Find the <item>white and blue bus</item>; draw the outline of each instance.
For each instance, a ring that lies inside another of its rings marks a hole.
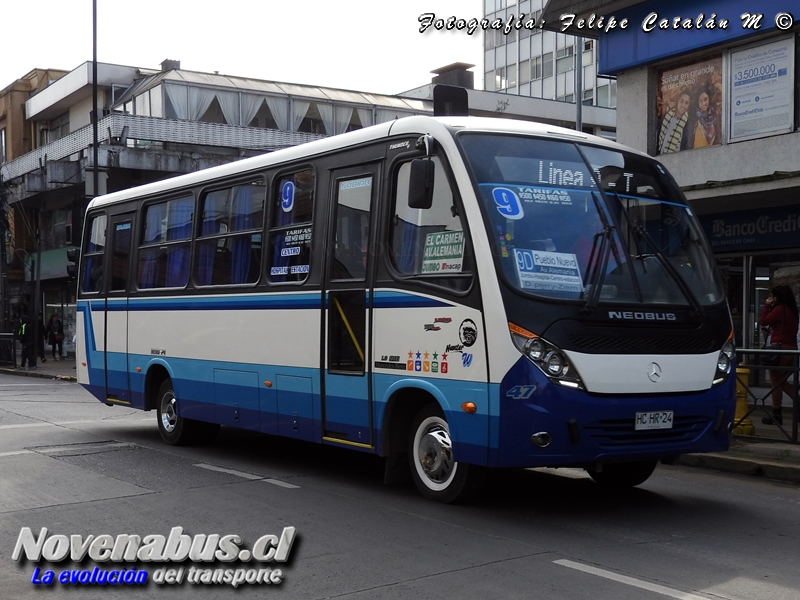
[[[553,126],[502,119],[411,117],[93,199],[86,212],[78,285],[78,380],[103,403],[156,411],[160,434],[169,445],[207,440],[223,425],[378,454],[394,469],[405,465],[424,496],[446,502],[464,499],[476,489],[486,468],[583,467],[600,484],[634,486],[648,478],[657,464],[683,453],[726,450],[736,402],[732,326],[721,279],[705,237],[675,181],[656,160],[615,143]]]

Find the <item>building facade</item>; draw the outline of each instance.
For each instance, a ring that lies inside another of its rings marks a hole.
[[[89,201],[95,196],[386,121],[405,116],[432,112],[432,103],[426,100],[194,72],[180,69],[180,62],[169,60],[156,70],[98,63],[96,86],[90,61],[69,72],[35,70],[0,92],[0,139],[3,143],[0,164],[0,200],[4,239],[0,276],[1,331],[13,331],[18,316],[41,311],[46,318],[56,311],[62,316],[69,351],[74,325],[74,281],[68,275],[67,250],[80,246],[82,219]],[[91,118],[96,90],[98,113],[96,137]]]
[[[488,28],[484,35],[484,89],[506,94],[575,103],[578,96],[583,105],[614,108],[618,102],[615,78],[598,77],[596,41],[592,38],[568,35],[542,27],[543,10],[547,0],[484,0],[484,17],[490,21],[497,20],[514,25],[509,30]],[[581,91],[576,93],[576,67],[581,69]],[[614,132],[603,130],[592,132],[611,138]]]
[[[79,246],[85,209],[92,197],[414,114],[430,114],[433,110],[433,88],[440,83],[468,88],[471,114],[538,120],[574,128],[574,111],[565,103],[518,97],[472,89],[472,66],[460,63],[437,69],[432,83],[396,96],[271,81],[183,70],[178,61],[166,60],[158,70],[98,63],[96,85],[91,61],[68,72],[35,71],[0,93],[1,106],[7,107],[0,122],[0,139],[7,140],[0,168],[0,203],[8,232],[3,248],[7,260],[0,261],[0,303],[3,312],[2,331],[12,331],[15,320],[23,314],[59,312],[65,325],[68,343],[75,321],[74,306],[75,282],[68,274],[68,250]],[[614,131],[615,111],[587,106],[586,121],[588,128]],[[91,118],[96,90],[98,117],[96,132]]]
[[[703,5],[685,0],[665,0],[600,2],[585,0],[551,0],[545,10],[545,17],[557,22],[561,14],[575,14],[575,22],[603,15],[607,22],[612,15],[620,26],[607,33],[583,27],[582,33],[598,39],[599,72],[617,79],[618,110],[617,131],[618,141],[660,158],[679,183],[703,225],[727,281],[729,302],[734,319],[737,345],[748,347],[761,345],[757,319],[770,286],[786,283],[800,297],[800,101],[798,94],[797,28],[784,2],[764,0],[756,7],[741,0],[704,0]]]

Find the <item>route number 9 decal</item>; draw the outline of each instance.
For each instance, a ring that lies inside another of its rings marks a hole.
[[[518,220],[524,217],[523,209],[518,196],[513,190],[507,188],[497,187],[492,190],[492,194],[498,211],[501,215],[510,220]]]
[[[281,207],[284,212],[291,212],[294,202],[294,197],[295,187],[293,181],[288,181],[283,184],[281,191]]]

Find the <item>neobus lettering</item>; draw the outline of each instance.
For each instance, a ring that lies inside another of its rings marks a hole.
[[[678,316],[674,313],[635,312],[633,311],[609,311],[608,315],[610,319],[639,320],[672,321],[676,321]]]

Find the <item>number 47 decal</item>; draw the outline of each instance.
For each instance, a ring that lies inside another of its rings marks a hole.
[[[518,399],[527,399],[533,394],[536,389],[536,385],[518,385],[509,390],[506,394],[506,396],[511,398]]]

